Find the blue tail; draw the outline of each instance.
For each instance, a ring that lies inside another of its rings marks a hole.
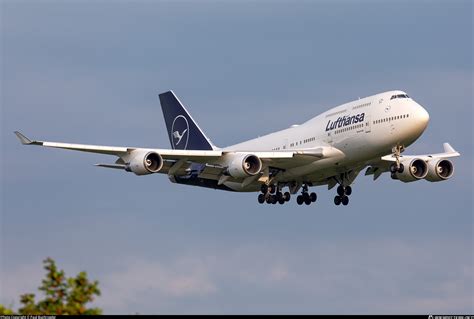
[[[201,130],[181,103],[172,91],[169,91],[158,95],[159,97],[163,113],[169,136],[170,142],[173,149],[190,150],[214,150],[216,148]]]

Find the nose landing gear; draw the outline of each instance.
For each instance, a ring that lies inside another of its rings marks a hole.
[[[391,164],[390,167],[391,178],[394,179],[398,179],[397,174],[398,173],[403,173],[404,169],[404,165],[400,162],[400,155],[402,151],[403,153],[404,147],[402,146],[398,145],[392,149],[396,160],[395,163]]]

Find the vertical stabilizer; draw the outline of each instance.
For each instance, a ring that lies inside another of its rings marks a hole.
[[[176,96],[172,91],[168,91],[159,95],[161,105],[171,145],[173,149],[190,150],[212,150],[216,149],[212,142],[208,139]]]

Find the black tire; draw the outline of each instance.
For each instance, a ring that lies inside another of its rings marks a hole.
[[[266,203],[269,204],[273,203],[272,202],[272,196],[271,195],[267,195],[266,199]]]
[[[350,195],[352,194],[352,188],[350,186],[346,186],[345,191],[345,195],[349,196]]]
[[[391,173],[391,178],[395,180],[398,180],[399,179],[396,173]]]
[[[283,197],[283,193],[281,192],[277,192],[276,195],[277,200],[280,201],[280,199],[285,199]]]
[[[272,204],[276,204],[278,201],[277,197],[275,196],[277,195],[272,195]]]
[[[302,195],[298,195],[297,198],[297,203],[298,205],[302,205],[304,201],[303,197]]]
[[[268,185],[264,184],[262,184],[261,187],[261,192],[262,194],[266,194],[268,191]]]
[[[311,200],[309,194],[306,192],[305,191],[302,195],[303,197],[303,199],[306,203],[307,200]]]
[[[284,195],[284,197],[287,202],[290,201],[291,197],[290,193],[289,192],[285,192]]]
[[[286,201],[285,200],[283,197],[278,200],[279,204],[283,205]]]
[[[343,196],[345,194],[344,187],[341,185],[340,184],[337,188],[337,193],[339,196]]]
[[[310,205],[312,202],[310,197],[308,196],[309,197],[305,198],[304,202],[306,205]]]
[[[334,201],[335,205],[340,205],[341,203],[341,197],[337,195],[336,197],[335,195]]]
[[[400,163],[399,170],[398,168],[398,173],[403,173],[404,169],[404,165]]]
[[[276,188],[275,185],[269,185],[269,192],[270,194],[274,194],[276,192]]]
[[[316,202],[317,198],[317,194],[313,192],[310,194],[311,203],[312,202]]]
[[[345,196],[343,196],[341,200],[342,204],[345,206],[347,206],[349,202],[349,197]]]
[[[396,163],[394,163],[390,165],[390,172],[393,173],[397,172],[397,167]]]
[[[263,194],[259,194],[258,197],[258,201],[261,205],[262,204],[265,202],[265,195]]]

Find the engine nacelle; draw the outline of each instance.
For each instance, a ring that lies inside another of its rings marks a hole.
[[[422,179],[426,177],[428,173],[428,168],[426,162],[421,159],[412,159],[410,160],[400,161],[403,166],[403,171],[395,173],[397,178],[398,179],[403,182],[411,182],[416,181]]]
[[[263,165],[261,160],[257,156],[253,155],[247,155],[243,154],[241,155],[237,155],[231,160],[230,164],[227,169],[227,173],[231,176],[235,178],[243,178],[256,175],[261,171]]]
[[[126,169],[127,171],[135,173],[137,175],[145,175],[159,172],[163,166],[163,161],[162,156],[155,152],[140,152],[132,157],[129,164],[127,164]]]
[[[444,159],[438,160],[440,159],[433,159],[435,160],[430,160],[428,163],[428,173],[425,179],[431,182],[435,182],[442,181],[448,179],[452,176],[454,171],[454,167],[451,161]]]

